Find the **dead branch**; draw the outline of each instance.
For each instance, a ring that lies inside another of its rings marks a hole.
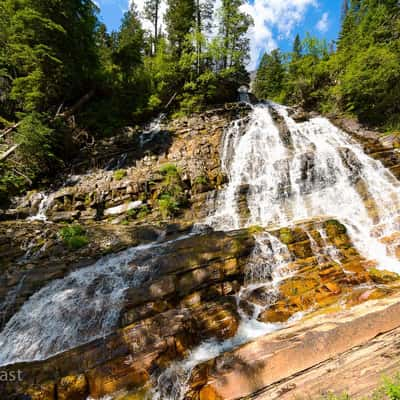
[[[19,175],[26,179],[29,184],[30,185],[34,184],[33,183],[31,179],[24,174],[17,170],[18,169],[13,168],[13,172],[14,172]]]
[[[20,124],[20,122],[17,123],[10,127],[6,128],[5,129],[1,131],[0,138],[3,138],[4,137],[11,132],[17,128]]]
[[[77,111],[87,102],[94,96],[95,92],[96,91],[92,90],[86,94],[76,103],[70,108],[59,115],[60,116],[67,118],[68,118],[74,114]]]
[[[166,110],[170,105],[177,95],[177,92],[174,93],[174,94],[170,99],[165,107]]]
[[[1,155],[0,156],[0,161],[3,161],[13,153],[15,152],[15,151],[19,146],[19,144],[15,144],[9,149]]]

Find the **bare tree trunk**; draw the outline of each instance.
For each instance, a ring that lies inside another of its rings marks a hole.
[[[0,138],[3,138],[4,137],[15,129],[20,125],[20,122],[17,123],[10,127],[6,128],[2,131],[1,132]]]
[[[157,51],[158,35],[158,17],[159,7],[160,1],[158,0],[156,2],[155,14],[154,27],[154,55],[155,55]]]
[[[67,118],[71,116],[78,110],[87,102],[94,96],[95,92],[96,91],[92,90],[86,94],[76,103],[69,109],[58,115]]]
[[[0,156],[0,161],[3,161],[13,153],[14,153],[16,149],[20,146],[19,144],[15,144],[9,149],[1,155]]]

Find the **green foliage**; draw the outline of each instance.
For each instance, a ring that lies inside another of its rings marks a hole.
[[[88,84],[94,77],[94,73],[97,67],[96,47],[94,37],[97,22],[96,15],[97,9],[91,1],[85,0],[77,2],[70,0],[63,2],[52,0],[44,2],[29,0],[4,0],[1,13],[7,17],[5,23],[0,25],[0,34],[4,39],[4,50],[0,54],[0,68],[3,76],[12,77],[11,89],[8,93],[11,101],[15,101],[20,109],[26,111],[46,111],[51,108],[56,108],[63,101],[74,100],[76,95],[88,89]]]
[[[376,125],[393,132],[398,130],[400,118],[400,104],[397,97],[400,90],[400,10],[396,1],[359,0],[350,2],[344,0],[342,8],[342,27],[336,53],[333,45],[308,35],[302,42],[297,34],[293,46],[293,52],[282,57],[284,66],[280,66],[276,53],[264,56],[258,70],[255,86],[257,95],[261,98],[269,98],[281,100],[290,104],[300,105],[308,109],[318,109],[323,112],[349,113],[359,118],[361,121]],[[282,81],[282,68],[284,76]]]
[[[383,379],[383,386],[380,390],[381,394],[383,392],[387,395],[390,400],[400,400],[400,374],[396,374],[392,379],[388,378],[387,377]]]
[[[180,57],[182,53],[186,36],[194,26],[195,22],[195,4],[194,0],[168,0],[168,7],[166,15],[166,22],[169,42],[170,42],[172,52],[175,56]]]
[[[137,218],[141,219],[145,217],[151,212],[147,205],[142,205],[139,210],[136,216],[137,216]]]
[[[174,176],[179,174],[178,167],[174,164],[165,164],[161,166],[159,171],[160,171],[161,174],[166,175]]]
[[[0,209],[4,209],[9,206],[10,196],[19,195],[24,190],[26,186],[26,182],[24,178],[16,173],[11,166],[6,163],[0,163]]]
[[[58,136],[54,129],[49,126],[48,119],[45,115],[33,112],[27,115],[22,119],[17,131],[16,141],[19,143],[19,150],[25,162],[25,168],[27,169],[29,176],[33,179],[43,174],[52,172],[61,163],[56,154],[60,145]]]
[[[127,171],[122,169],[120,169],[115,171],[114,170],[113,177],[114,179],[118,181],[122,180],[127,174]]]
[[[180,205],[176,199],[173,195],[166,193],[168,194],[164,194],[157,200],[158,206],[163,217],[164,218],[168,218],[175,215],[179,210],[180,209]]]
[[[195,178],[193,183],[195,184],[202,185],[207,185],[209,182],[208,176],[200,175]]]
[[[254,86],[254,92],[257,97],[261,99],[270,99],[277,100],[282,99],[282,95],[285,72],[285,68],[282,62],[282,56],[279,50],[273,50],[270,54],[264,53],[258,69]]]
[[[60,229],[59,234],[62,239],[64,243],[69,249],[73,250],[77,250],[81,248],[86,246],[89,242],[88,238],[83,227],[79,225],[75,224],[73,225],[69,225],[64,227]]]
[[[186,206],[187,202],[187,197],[184,191],[183,184],[180,177],[180,172],[176,165],[172,164],[165,164],[160,168],[160,172],[165,176],[159,187],[159,193],[157,201],[158,206],[163,218],[168,218],[174,216],[179,212],[180,208]]]
[[[145,15],[155,29],[150,33],[144,29],[135,6],[132,2],[117,31],[109,33],[97,17],[98,10],[92,0],[47,0],[2,0],[0,6],[0,127],[21,123],[15,138],[19,145],[18,151],[12,155],[12,161],[0,165],[0,202],[4,207],[9,196],[16,194],[57,172],[62,164],[74,158],[81,145],[81,137],[98,138],[110,136],[123,126],[140,124],[167,108],[170,113],[189,113],[202,110],[209,105],[236,100],[239,85],[250,83],[245,66],[249,59],[249,42],[246,34],[252,20],[239,9],[245,0],[226,0],[213,15],[213,1],[167,0],[166,34],[160,33],[159,0],[146,0]],[[170,178],[166,190],[179,198],[179,205],[185,196],[176,194],[181,183]],[[218,28],[219,35],[210,35],[211,28]],[[117,171],[115,179],[122,178]]]
[[[383,378],[383,382],[380,387],[376,390],[374,392],[371,396],[365,397],[364,400],[400,400],[400,374],[396,374],[393,378],[386,378],[388,377]],[[352,400],[352,397],[345,393],[341,395],[328,394],[318,400]]]

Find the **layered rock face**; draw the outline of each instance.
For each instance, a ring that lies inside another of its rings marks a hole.
[[[394,223],[380,213],[385,196],[374,197],[370,180],[365,179],[366,161],[354,152],[350,141],[337,142],[329,126],[304,123],[312,116],[298,111],[291,120],[283,110],[272,108],[255,110],[259,118],[249,117],[250,106],[238,104],[194,116],[180,119],[143,131],[128,129],[123,134],[86,149],[75,163],[63,188],[54,187],[49,195],[32,193],[20,201],[17,208],[6,213],[0,225],[0,359],[5,366],[0,368],[6,374],[19,371],[22,381],[0,380],[1,400],[81,400],[92,399],[135,400],[214,400],[246,398],[272,399],[301,393],[317,394],[313,380],[291,376],[372,340],[376,335],[400,327],[398,299],[399,275],[378,268],[377,262],[360,255],[360,238],[348,212],[342,214],[326,191],[353,189],[353,197],[339,196],[355,214],[364,206],[366,215],[358,221],[372,221],[372,232],[391,251],[390,257],[400,256],[399,236],[384,234],[385,223]],[[363,144],[365,151],[395,172],[399,162],[395,143],[381,142],[375,134],[354,135]],[[74,248],[63,236],[64,229],[78,227],[85,245]],[[212,225],[193,225],[210,214],[209,200],[215,200],[215,218],[206,219]],[[326,215],[332,208],[346,217],[342,222],[335,216],[320,216],[311,210],[317,207]],[[342,175],[346,175],[346,185],[336,185]],[[395,184],[386,193],[395,198]],[[235,119],[232,131],[225,129]],[[35,220],[21,219],[36,214]],[[260,221],[267,226],[250,226]],[[396,215],[396,198],[392,215]]]
[[[185,118],[177,119],[154,126],[147,131],[128,129],[125,133],[99,143],[83,151],[79,159],[74,161],[71,175],[63,180],[63,187],[54,191],[47,197],[34,192],[18,203],[16,208],[5,213],[2,219],[21,218],[37,214],[42,207],[49,220],[56,222],[77,220],[88,221],[105,219],[120,222],[119,216],[128,214],[131,220],[138,222],[166,219],[157,202],[168,184],[167,172],[174,168],[176,181],[181,199],[179,214],[188,220],[203,218],[206,214],[205,202],[215,189],[220,188],[226,181],[226,177],[221,170],[220,159],[220,144],[224,129],[234,119],[245,118],[251,108],[244,104],[229,104],[222,108]]]
[[[334,312],[340,304],[354,305],[372,298],[378,298],[393,292],[397,286],[397,275],[373,270],[370,263],[362,258],[352,244],[343,225],[333,219],[318,219],[301,223],[294,227],[265,231],[259,227],[225,233],[221,232],[210,232],[173,241],[157,256],[151,249],[130,263],[132,269],[146,257],[150,258],[154,271],[153,277],[139,287],[126,291],[119,319],[119,327],[114,333],[40,362],[14,364],[4,370],[22,370],[23,382],[3,383],[0,389],[4,399],[13,399],[15,395],[28,394],[32,400],[84,400],[89,395],[96,399],[123,389],[132,391],[140,398],[138,389],[156,385],[158,375],[174,360],[185,358],[193,347],[208,339],[222,341],[235,336],[245,315],[252,315],[254,307],[265,308],[258,318],[264,322],[284,322],[295,313],[330,309]],[[195,367],[186,397],[193,399],[214,399],[209,382],[213,369],[214,361]],[[260,243],[274,249],[278,240],[281,244],[284,272],[279,289],[274,291],[267,281],[275,282],[267,263],[272,261],[259,251]],[[335,249],[335,262],[326,248]],[[263,273],[263,284],[257,284],[259,273]],[[322,238],[319,232],[323,227],[328,237]]]

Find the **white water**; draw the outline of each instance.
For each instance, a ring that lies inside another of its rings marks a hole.
[[[290,253],[287,247],[274,236],[268,233],[264,233],[256,236],[256,243],[246,268],[246,282],[237,295],[236,299],[241,320],[235,336],[224,341],[219,341],[215,339],[205,341],[191,351],[187,358],[173,363],[159,375],[154,378],[154,388],[151,393],[151,400],[184,400],[191,374],[194,368],[201,363],[207,361],[250,341],[290,325],[302,317],[302,313],[295,314],[285,323],[264,323],[257,320],[259,315],[277,300],[279,291],[279,283],[291,275],[288,265],[292,260]],[[263,305],[251,303],[250,294],[258,288],[265,288],[266,297]],[[254,311],[250,314],[241,307],[243,301]]]
[[[49,195],[45,193],[41,193],[39,194],[41,198],[36,215],[35,215],[28,217],[28,220],[33,221],[43,221],[43,222],[47,221],[47,212],[52,203],[52,202],[54,198],[54,194]]]
[[[161,126],[162,122],[166,117],[165,113],[161,113],[158,117],[154,118],[145,128],[144,130],[140,136],[140,145],[142,149],[145,144],[146,144],[152,141],[157,134],[161,131]]]
[[[315,118],[308,122],[296,123],[288,114],[286,108],[277,105],[273,106],[287,124],[290,132],[290,140],[283,140],[268,108],[261,105],[255,107],[246,128],[243,120],[235,121],[225,133],[221,154],[222,167],[229,177],[229,184],[217,197],[215,210],[204,223],[218,230],[231,230],[253,225],[291,226],[296,221],[324,215],[335,217],[347,226],[349,233],[359,250],[369,259],[376,259],[380,267],[400,272],[400,263],[392,257],[393,249],[384,247],[380,239],[399,230],[399,183],[380,163],[365,155],[361,147],[347,135],[323,118]],[[278,299],[280,282],[292,274],[287,265],[291,261],[289,251],[276,237],[266,234],[258,237],[252,256],[247,266],[245,284],[236,296],[242,320],[235,337],[224,342],[210,341],[204,343],[194,350],[186,360],[174,363],[158,377],[151,397],[156,400],[183,400],[192,370],[197,365],[235,347],[274,330],[283,328],[286,324],[265,324],[256,320],[259,315]],[[330,241],[322,227],[318,230],[325,245],[321,248],[309,234],[313,253],[321,262],[329,260],[340,263],[340,253]],[[250,302],[252,291],[262,288],[266,296],[262,304],[252,304],[254,312],[250,315],[240,308],[241,301]],[[241,217],[238,202],[238,194],[243,185],[248,185],[247,202],[250,216],[246,221]],[[356,186],[357,181],[367,188],[369,198],[376,206],[376,216],[370,214]],[[294,320],[302,315],[295,315]]]
[[[376,259],[381,267],[400,272],[399,262],[392,257],[393,249],[388,249],[379,240],[399,230],[399,185],[395,178],[378,162],[365,155],[358,144],[323,118],[315,118],[308,122],[298,123],[289,118],[286,108],[274,105],[277,111],[284,119],[290,129],[291,145],[283,141],[267,107],[256,105],[248,121],[238,120],[226,131],[222,149],[222,165],[229,177],[229,185],[218,195],[215,212],[205,222],[216,229],[228,230],[253,225],[267,225],[288,226],[299,220],[322,215],[332,216],[345,223],[356,245],[368,259]],[[36,293],[8,323],[0,335],[0,364],[41,359],[73,347],[108,333],[116,326],[126,289],[137,286],[152,276],[151,255],[159,245],[137,247],[104,259],[91,266],[72,273],[65,278],[51,283]],[[287,264],[291,261],[288,249],[273,236],[266,234],[258,237],[254,251],[246,270],[246,283],[237,296],[241,320],[237,334],[226,342],[208,341],[195,348],[186,360],[175,363],[156,378],[157,384],[152,395],[155,400],[182,399],[192,370],[197,364],[264,334],[282,328],[284,324],[263,324],[256,319],[276,298],[279,283],[291,274]],[[237,193],[243,185],[248,185],[247,201],[251,217],[244,221],[238,210]],[[242,302],[251,303],[249,295],[257,288],[265,288],[267,296],[263,304],[251,304],[252,314],[241,308]],[[317,256],[339,261],[339,255],[332,244],[320,251],[316,243],[312,243]],[[362,183],[367,190],[369,199],[377,205],[374,216],[364,202],[357,187]],[[46,203],[44,198],[38,215],[45,215]],[[132,268],[127,264],[136,259],[137,265]],[[321,229],[321,237],[327,242],[326,233]]]
[[[169,245],[172,241],[168,242],[147,244],[131,248],[115,255],[104,257],[91,266],[74,271],[64,278],[53,281],[33,295],[8,322],[0,335],[0,365],[24,361],[40,360],[100,337],[109,333],[116,327],[127,289],[137,287],[152,277],[156,272],[155,260],[165,247]],[[188,236],[184,236],[176,240],[181,240]]]
[[[291,144],[284,143],[274,122],[268,106],[259,105],[254,108],[247,128],[244,135],[235,122],[226,132],[222,149],[222,164],[229,177],[229,184],[219,195],[216,202],[216,211],[208,218],[207,223],[217,229],[227,230],[253,225],[270,225],[287,226],[296,221],[323,215],[334,216],[346,225],[353,240],[359,249],[367,258],[376,260],[380,267],[400,273],[400,263],[393,257],[394,251],[382,244],[381,240],[399,230],[400,202],[400,193],[399,184],[395,177],[377,161],[366,155],[360,146],[345,133],[334,126],[326,119],[319,117],[303,123],[297,123],[289,117],[287,109],[282,106],[272,105],[285,121],[290,131]],[[250,216],[246,221],[242,221],[238,208],[237,199],[239,190],[244,185],[249,185],[247,200]],[[367,190],[370,204],[367,209],[358,189],[362,184]],[[227,149],[232,147],[231,143],[235,143],[233,156]]]

